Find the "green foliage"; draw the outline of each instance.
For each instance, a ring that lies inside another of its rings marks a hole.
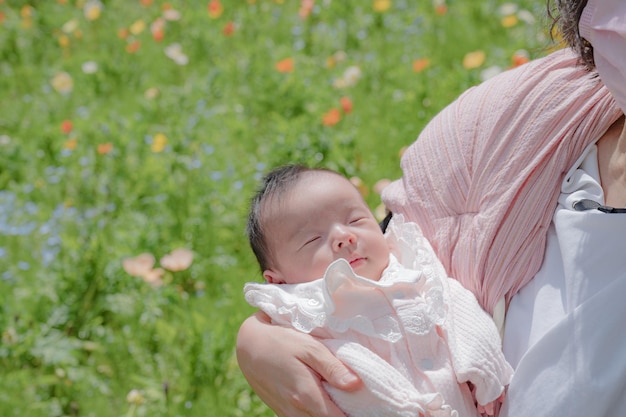
[[[262,173],[279,163],[300,162],[325,166],[362,179],[368,190],[380,179],[400,176],[399,151],[412,142],[429,119],[464,90],[484,79],[487,70],[508,69],[516,52],[524,49],[531,58],[546,54],[542,1],[391,1],[389,9],[376,11],[387,2],[318,0],[308,17],[299,16],[300,2],[272,0],[224,1],[71,0],[19,1],[0,1],[0,298],[0,416],[268,416],[273,415],[251,391],[237,366],[233,349],[239,324],[253,311],[242,298],[243,282],[261,279],[243,232],[248,201]],[[193,251],[193,264],[182,271],[165,271],[156,286],[126,272],[122,261],[149,252],[159,259],[178,247]],[[486,57],[474,67],[462,64],[465,56],[472,51],[483,51]],[[373,210],[381,200],[372,192],[367,196]],[[277,70],[280,61],[294,64],[292,69]],[[424,68],[413,67],[416,60],[428,60]]]

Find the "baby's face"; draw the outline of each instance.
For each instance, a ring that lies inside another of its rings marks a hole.
[[[263,273],[268,282],[279,283],[295,283],[306,282],[323,277],[328,266],[335,260],[342,258],[348,261],[357,275],[376,280],[380,278],[389,261],[389,247],[377,222],[356,188],[345,178],[337,174],[322,172],[313,172],[305,174],[280,202],[276,202],[266,228],[268,241],[274,262],[272,267]]]

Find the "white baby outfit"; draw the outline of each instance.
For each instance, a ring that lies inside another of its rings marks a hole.
[[[336,404],[350,417],[478,416],[475,400],[490,410],[501,396],[512,375],[512,369],[503,357],[499,334],[490,316],[481,309],[473,295],[453,279],[448,278],[443,267],[415,223],[405,223],[401,215],[395,215],[387,228],[386,238],[392,250],[389,264],[379,281],[373,281],[356,275],[344,259],[333,262],[322,279],[300,284],[271,284],[247,283],[244,289],[246,300],[269,315],[274,323],[291,327],[317,337],[362,379],[365,387],[355,392],[345,392],[324,384]]]

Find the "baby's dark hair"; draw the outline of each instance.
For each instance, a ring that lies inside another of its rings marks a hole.
[[[593,56],[593,47],[589,41],[581,37],[579,29],[580,20],[583,10],[587,4],[588,0],[547,0],[548,15],[551,20],[551,29],[557,28],[562,36],[564,41],[579,55],[581,62],[590,70],[595,69],[595,64]]]
[[[271,267],[271,250],[268,245],[266,232],[264,228],[263,220],[265,215],[264,210],[267,202],[272,201],[279,201],[281,197],[295,186],[305,173],[316,172],[327,172],[341,175],[332,171],[321,168],[311,168],[304,165],[294,164],[279,167],[272,170],[263,178],[262,183],[251,201],[246,228],[246,232],[248,237],[251,248],[255,255],[262,272]]]

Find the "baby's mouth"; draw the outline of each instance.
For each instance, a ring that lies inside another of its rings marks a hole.
[[[366,259],[361,257],[357,257],[355,258],[351,258],[349,261],[350,266],[354,267],[358,265],[364,261]]]

